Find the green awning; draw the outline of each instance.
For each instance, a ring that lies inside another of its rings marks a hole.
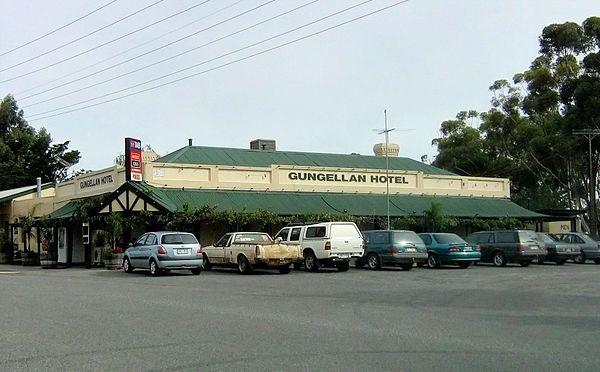
[[[385,194],[335,193],[290,192],[223,190],[172,188],[158,188],[142,183],[131,183],[131,189],[158,203],[166,210],[173,212],[181,211],[185,209],[196,209],[207,206],[214,207],[218,210],[230,210],[240,212],[268,211],[278,215],[294,215],[327,213],[338,214],[346,213],[357,216],[387,216],[387,198]],[[412,195],[390,195],[390,216],[396,217],[405,216],[421,216],[431,208],[432,202],[440,203],[443,215],[455,217],[466,217],[497,218],[505,217],[522,218],[541,218],[546,216],[522,207],[505,198],[467,197]]]
[[[48,215],[48,218],[53,219],[58,219],[71,218],[73,215],[76,209],[76,203],[73,201],[69,201],[68,203],[58,209],[54,211]]]

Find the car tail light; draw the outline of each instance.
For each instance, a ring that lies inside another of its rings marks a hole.
[[[328,240],[325,244],[325,246],[324,250],[331,250],[331,244]]]
[[[159,245],[158,248],[158,254],[167,254],[167,252],[165,248]]]
[[[522,252],[524,251],[524,247],[523,244],[517,244],[517,250],[518,252]]]
[[[458,252],[462,250],[460,248],[456,246],[453,246],[449,248],[448,251],[451,252]]]
[[[260,247],[261,246],[257,245],[255,247],[255,254],[256,256],[260,256],[261,250],[260,252]]]
[[[204,253],[204,251],[202,247],[200,247],[197,249],[197,253]]]
[[[475,248],[475,250],[480,252],[481,250],[481,248],[478,244]]]
[[[391,248],[390,246],[390,251],[393,255],[394,254],[398,253],[398,249],[397,248],[392,246]]]

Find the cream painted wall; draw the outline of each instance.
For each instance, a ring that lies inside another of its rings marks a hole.
[[[144,170],[144,180],[157,187],[226,189],[319,192],[386,193],[386,170],[342,168],[283,166],[272,166],[267,168],[199,165],[164,163],[145,163]],[[438,195],[459,196],[510,197],[510,183],[508,179],[498,178],[469,177],[438,175],[426,175],[420,172],[390,170],[389,175],[389,189],[392,194]]]

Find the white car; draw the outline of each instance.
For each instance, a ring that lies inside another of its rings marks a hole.
[[[290,226],[283,228],[276,234],[275,239],[280,238],[284,244],[300,244],[302,248],[305,270],[314,272],[318,270],[320,266],[327,267],[335,267],[340,271],[347,271],[349,267],[350,259],[361,257],[364,251],[364,243],[362,234],[354,222],[324,222],[315,224],[307,225]]]

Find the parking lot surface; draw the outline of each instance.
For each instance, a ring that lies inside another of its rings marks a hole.
[[[534,371],[600,371],[598,344],[600,340],[600,265],[534,265],[524,268],[517,265],[501,268],[481,264],[465,270],[452,267],[435,270],[415,268],[409,272],[391,268],[374,271],[351,269],[347,273],[324,269],[314,274],[296,270],[287,275],[264,271],[241,275],[232,270],[214,270],[195,277],[188,272],[175,272],[156,278],[143,271],[127,274],[120,271],[74,268],[59,270],[0,265],[0,370],[12,371],[103,370],[184,370],[286,370],[489,371],[529,370]]]

